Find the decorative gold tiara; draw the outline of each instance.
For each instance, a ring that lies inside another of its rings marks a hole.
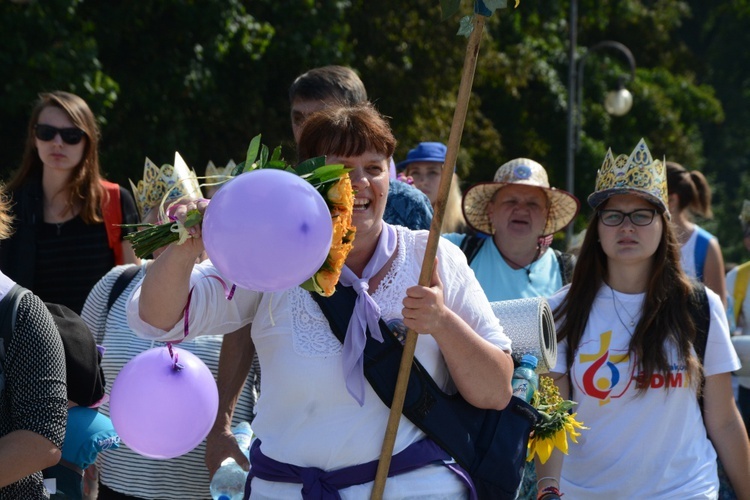
[[[607,152],[602,165],[597,173],[596,190],[589,198],[589,203],[595,208],[609,197],[621,193],[630,193],[639,195],[647,198],[660,207],[662,212],[668,212],[668,198],[665,162],[653,159],[644,139],[640,139],[630,156],[620,155],[615,158],[610,148]]]
[[[143,179],[138,181],[137,187],[131,180],[130,182],[138,209],[142,220],[155,208],[159,207],[164,202],[170,202],[182,197],[195,198],[201,198],[200,186],[195,172],[189,168],[178,152],[176,151],[174,165],[164,164],[159,169],[149,158],[145,159]]]
[[[217,168],[212,161],[209,161],[206,170],[205,175],[206,183],[209,184],[219,183],[228,180],[236,166],[235,162],[230,159],[226,166],[222,168]]]

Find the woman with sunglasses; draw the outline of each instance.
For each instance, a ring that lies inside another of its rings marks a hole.
[[[596,191],[587,198],[595,213],[587,229],[571,285],[549,298],[556,319],[558,342],[557,364],[550,372],[563,398],[578,402],[574,410],[586,427],[577,444],[571,444],[567,457],[556,451],[546,464],[538,464],[539,499],[557,499],[564,493],[570,498],[646,498],[651,499],[718,498],[717,454],[721,460],[739,498],[750,498],[750,448],[744,426],[733,400],[730,373],[741,365],[729,339],[727,321],[720,298],[709,289],[693,284],[681,269],[679,248],[670,219],[664,163],[654,160],[642,139],[630,156],[608,153],[597,176]],[[695,301],[705,288],[709,324],[703,364],[696,352],[702,343],[696,337],[706,324],[689,311],[700,308]],[[703,377],[702,406],[699,401]]]
[[[130,229],[105,224],[105,219],[113,220],[109,214],[120,214],[113,219],[125,224],[139,222],[133,196],[126,190],[102,179],[98,156],[99,129],[92,111],[83,99],[69,92],[56,91],[41,94],[32,112],[21,166],[7,184],[7,190],[12,194],[15,234],[0,247],[0,269],[15,281],[32,290],[45,301],[63,304],[79,313],[88,294],[94,284],[116,264],[139,262],[129,243],[121,239]]]

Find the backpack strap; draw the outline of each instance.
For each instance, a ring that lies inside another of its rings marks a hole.
[[[108,312],[112,307],[115,302],[132,281],[141,269],[141,266],[137,265],[132,265],[132,266],[125,268],[115,281],[110,291],[108,298],[106,311]]]
[[[29,290],[15,283],[5,296],[0,301],[0,364],[4,363],[7,352],[15,327],[18,305],[23,297]]]
[[[414,358],[412,362],[402,413],[407,418],[454,458],[459,464],[472,474],[477,464],[477,443],[489,443],[495,434],[498,420],[504,414],[508,418],[518,418],[524,429],[505,427],[509,434],[525,435],[514,455],[509,451],[507,459],[518,454],[521,470],[525,461],[529,431],[540,417],[539,413],[524,401],[513,397],[506,410],[501,411],[479,409],[465,401],[459,393],[448,395],[440,389],[424,367]],[[366,341],[363,366],[365,376],[373,389],[386,406],[391,407],[404,348],[394,334],[381,318],[379,323],[384,341],[378,342],[368,335]],[[357,296],[354,290],[339,283],[331,297],[324,297],[314,292],[310,292],[328,320],[332,330],[339,340],[343,343]],[[508,450],[513,449],[512,439],[508,438]],[[493,469],[492,474],[498,478],[503,476]],[[487,434],[489,428],[492,432]]]
[[[413,358],[411,370],[402,412],[408,418],[463,466],[468,469],[474,459],[474,449],[464,435],[463,442],[456,448],[426,428],[423,421],[428,415],[437,413],[435,406],[438,402],[427,387],[437,387],[429,374],[422,366],[417,359]],[[403,347],[381,318],[379,323],[384,342],[374,341],[368,331],[364,354],[364,374],[373,389],[386,406],[390,408],[393,400]],[[339,283],[333,295],[326,297],[314,292],[310,293],[328,320],[334,334],[343,343],[357,296],[352,287],[345,287]],[[458,421],[444,427],[446,432],[455,431],[462,428]]]
[[[696,332],[695,340],[693,346],[700,363],[702,367],[704,361],[710,325],[710,307],[707,294],[704,285],[696,286],[691,294],[689,312],[695,326]],[[700,392],[698,398],[698,402],[703,415],[703,391],[705,384],[705,377],[702,376]]]
[[[122,211],[120,197],[120,187],[118,184],[109,182],[102,179],[100,182],[105,191],[105,196],[102,197],[101,210],[108,238],[108,243],[114,254],[115,258],[115,265],[119,265],[124,264],[124,257],[122,249],[122,231],[120,226],[122,223]]]
[[[574,269],[577,259],[575,255],[559,251],[560,250],[553,249],[557,259],[562,278],[563,286],[568,284],[571,282]]]
[[[476,255],[484,243],[488,239],[477,235],[466,235],[461,242],[459,247],[466,256],[469,266],[476,256]]]
[[[707,254],[709,243],[712,237],[711,234],[702,228],[696,225],[695,229],[697,232],[694,254],[696,275],[699,281],[703,282],[705,262]]]
[[[735,324],[737,324],[742,310],[742,305],[744,301],[748,287],[750,284],[750,261],[738,266],[733,292],[734,316]],[[750,321],[750,318],[746,318],[746,321]]]

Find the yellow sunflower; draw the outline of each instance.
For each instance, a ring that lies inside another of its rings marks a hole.
[[[577,413],[570,413],[571,408],[577,403],[569,400],[563,400],[559,394],[559,390],[550,377],[541,376],[540,381],[540,386],[535,396],[534,404],[541,416],[540,422],[535,426],[529,439],[527,461],[533,460],[535,456],[539,456],[540,461],[545,464],[556,447],[566,455],[569,449],[568,440],[568,435],[574,443],[578,442],[576,438],[582,434],[576,429],[587,429],[582,423],[576,420]]]

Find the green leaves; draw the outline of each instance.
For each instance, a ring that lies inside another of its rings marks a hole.
[[[459,9],[461,0],[440,0],[440,2],[442,13],[442,20],[446,20],[455,14]]]
[[[164,224],[131,224],[121,225],[124,227],[135,227],[141,230],[125,235],[124,239],[130,241],[137,257],[142,258],[150,256],[157,250],[165,246],[179,241],[179,233],[171,231],[173,223],[169,222]]]
[[[201,213],[196,208],[187,212],[186,221],[185,219],[184,226],[187,228],[195,226],[201,223],[203,218]]]
[[[459,29],[456,35],[463,36],[468,38],[474,29],[473,24],[473,15],[471,16],[466,16],[461,19],[459,25]]]
[[[245,165],[252,165],[257,160],[259,150],[261,146],[261,135],[259,134],[251,140],[248,148],[246,158]],[[249,170],[246,167],[245,171]]]
[[[282,152],[281,146],[278,146],[274,149],[269,158],[269,150],[267,146],[261,143],[261,134],[257,134],[251,141],[247,151],[246,160],[238,164],[233,170],[231,175],[236,176],[242,173],[258,169],[269,168],[294,171],[293,167],[286,163],[281,156]]]
[[[338,179],[347,173],[351,169],[339,164],[334,164],[332,165],[325,165],[317,168],[310,173],[301,176],[314,186],[317,187],[322,184],[324,184]]]
[[[314,157],[306,160],[297,165],[295,170],[299,175],[303,175],[308,174],[321,167],[325,165],[325,157]]]

